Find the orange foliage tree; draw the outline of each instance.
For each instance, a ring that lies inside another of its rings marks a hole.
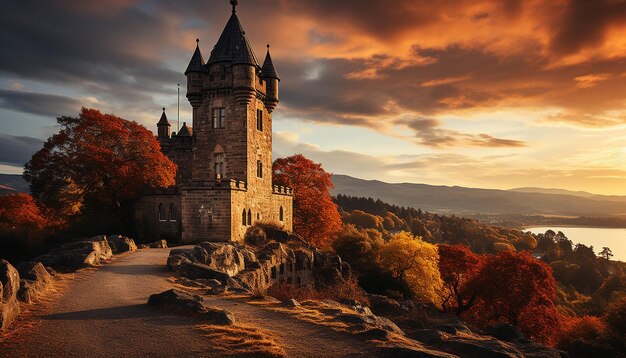
[[[321,165],[310,160],[301,154],[275,160],[273,164],[273,178],[274,184],[290,187],[294,189],[294,231],[305,239],[316,245],[328,246],[330,237],[340,229],[342,224],[336,205],[332,200],[329,190],[334,187],[331,178],[331,174],[326,172]]]
[[[470,286],[468,283],[475,279],[482,267],[482,256],[474,254],[467,246],[461,245],[454,245],[438,244],[439,260],[438,264],[441,278],[443,282],[442,288],[439,292],[442,307],[445,312],[452,312],[460,317],[465,312],[471,309],[477,298],[479,293],[478,288],[474,285]]]
[[[29,182],[33,196],[61,216],[70,217],[86,209],[111,209],[115,211],[139,195],[143,188],[166,187],[175,183],[176,165],[160,152],[160,146],[154,135],[140,124],[109,114],[102,114],[99,110],[83,108],[78,117],[61,117],[57,120],[62,129],[46,141],[42,149],[35,153],[25,167],[24,178]]]

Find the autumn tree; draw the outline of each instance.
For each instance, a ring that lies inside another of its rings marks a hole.
[[[450,245],[443,244],[438,245],[439,259],[438,265],[443,284],[441,289],[438,293],[441,300],[442,309],[446,312],[451,312],[460,317],[465,312],[471,309],[477,298],[479,293],[479,287],[467,285],[480,273],[483,264],[482,256],[474,254],[469,248],[463,245]]]
[[[34,154],[31,160],[26,164],[24,178],[29,182],[33,196],[60,215],[69,219],[86,211],[97,211],[108,210],[121,213],[120,209],[137,197],[144,188],[166,187],[174,184],[176,166],[160,150],[160,146],[154,135],[143,126],[133,121],[128,121],[111,114],[102,114],[99,110],[83,108],[78,117],[61,117],[57,119],[61,128],[59,132],[48,139],[41,150]]]
[[[505,251],[495,255],[488,255],[484,256],[485,261],[479,274],[468,285],[479,291],[478,298],[472,310],[473,319],[481,324],[486,325],[502,322],[510,323],[517,326],[531,339],[542,342],[550,342],[560,327],[560,318],[554,303],[556,299],[556,283],[549,266],[545,263],[535,259],[527,252],[518,253]]]
[[[44,236],[44,231],[48,228],[49,224],[45,214],[30,195],[24,194],[13,194],[0,197],[0,246],[1,258],[10,259],[23,259],[27,257],[36,250]]]
[[[341,228],[342,222],[336,205],[330,195],[330,189],[334,188],[331,178],[331,174],[326,172],[321,165],[308,159],[300,154],[275,160],[273,164],[273,178],[274,184],[291,187],[294,191],[294,210],[293,227],[295,232],[311,243],[324,247],[329,246],[329,239]]]
[[[396,280],[405,282],[410,290],[414,298],[420,301],[429,302],[437,302],[437,292],[441,289],[442,283],[439,272],[438,265],[439,258],[436,245],[430,244],[423,241],[418,237],[413,237],[410,233],[402,232],[395,235],[386,243],[381,247],[379,257],[381,262],[381,266],[386,268]]]

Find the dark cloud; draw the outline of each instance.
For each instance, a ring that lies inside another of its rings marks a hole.
[[[419,144],[434,147],[469,146],[482,147],[520,147],[527,146],[525,142],[516,140],[497,138],[487,134],[470,134],[441,128],[441,122],[435,119],[421,118],[416,119],[399,121],[396,123],[405,125],[414,130],[416,139]]]
[[[43,142],[41,139],[23,136],[13,136],[0,133],[0,163],[5,163],[5,164],[21,166],[25,164],[32,156],[35,152],[41,149]]]
[[[81,104],[78,100],[64,96],[48,94],[17,91],[5,90],[0,89],[0,106],[4,108],[16,111],[38,115],[56,117],[64,115],[72,115],[77,113],[81,109]]]
[[[560,16],[554,23],[555,34],[551,42],[551,46],[554,51],[559,54],[568,54],[575,53],[588,46],[594,47],[600,45],[605,39],[605,33],[610,26],[626,22],[626,2],[613,0],[570,0]]]

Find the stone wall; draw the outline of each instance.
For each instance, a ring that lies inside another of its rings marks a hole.
[[[181,196],[177,189],[173,188],[168,190],[153,191],[145,194],[141,197],[135,205],[134,218],[136,232],[138,239],[142,242],[150,242],[158,240],[165,240],[169,242],[180,242],[182,231],[182,217],[181,219],[182,205]],[[161,205],[165,213],[165,220],[159,220],[159,205]],[[169,216],[170,204],[175,208],[175,216],[173,221]]]

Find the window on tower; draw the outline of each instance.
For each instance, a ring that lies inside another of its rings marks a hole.
[[[224,176],[224,153],[217,153],[215,154],[214,163],[214,172],[217,180],[218,179],[222,179]]]
[[[259,159],[257,162],[257,177],[262,178],[263,176],[263,168],[262,163]]]
[[[212,112],[212,118],[213,128],[225,128],[225,108],[214,108]]]
[[[258,131],[263,131],[263,112],[261,109],[257,109],[256,123],[256,127]]]

